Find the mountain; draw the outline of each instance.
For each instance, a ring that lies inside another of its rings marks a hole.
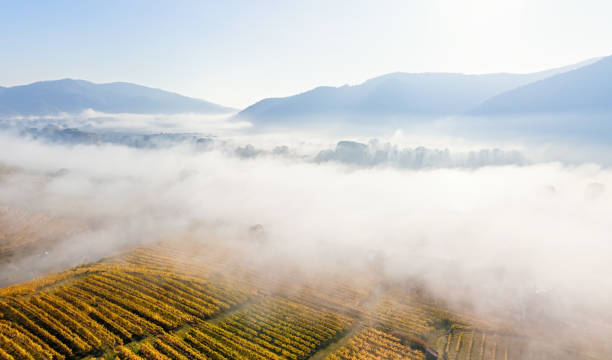
[[[130,113],[153,114],[190,113],[228,113],[234,110],[203,100],[187,97],[174,93],[124,82],[97,84],[82,80],[65,79],[61,80],[36,82],[28,85],[0,88],[0,115],[53,115],[61,113],[78,113],[88,109],[108,113]]]
[[[401,115],[438,116],[465,113],[491,97],[514,88],[592,63],[595,59],[584,62],[561,68],[530,74],[510,74],[504,73],[480,75],[469,75],[453,73],[423,73],[419,74],[403,73],[393,73],[374,78],[356,86],[329,87],[325,85],[291,97],[264,99],[240,112],[237,116],[257,122],[289,121],[294,118],[304,117],[347,116],[376,116]]]
[[[486,101],[470,113],[477,115],[502,115],[556,113],[578,113],[582,114],[591,113],[612,113],[612,55],[587,66],[525,85],[498,95]]]

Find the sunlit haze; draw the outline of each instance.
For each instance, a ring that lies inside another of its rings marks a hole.
[[[464,73],[533,72],[612,54],[612,29],[609,25],[612,3],[605,0],[584,0],[579,5],[573,0],[526,0],[340,1],[179,1],[114,1],[2,1],[0,10],[0,87],[63,78],[85,79],[96,82],[126,81],[173,91],[237,108],[243,108],[263,98],[294,94],[322,85],[356,84],[378,75],[393,72],[460,72]]]
[[[612,1],[551,0],[304,1],[120,0],[0,1],[0,360],[612,360],[612,140]]]

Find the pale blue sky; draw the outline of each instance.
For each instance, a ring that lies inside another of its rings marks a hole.
[[[593,57],[612,54],[612,0],[422,0],[371,0],[237,1],[171,0],[27,1],[0,0],[0,85],[9,86],[43,80],[70,77],[100,82],[125,81],[161,88],[235,107],[243,107],[265,97],[290,95],[320,85],[354,84],[381,74],[398,71],[410,72],[441,71],[472,73],[501,72],[530,72],[568,64]]]

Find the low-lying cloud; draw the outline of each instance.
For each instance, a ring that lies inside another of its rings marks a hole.
[[[42,128],[50,126],[61,128],[78,128],[84,131],[92,131],[96,132],[105,131],[136,132],[180,132],[221,133],[250,128],[252,124],[246,121],[226,121],[234,114],[199,114],[195,113],[173,114],[142,114],[120,113],[106,113],[89,109],[80,113],[74,114],[61,113],[57,115],[0,117],[0,128],[26,128],[37,127]]]
[[[265,232],[266,244],[259,251],[267,263],[289,262],[310,274],[322,269],[338,270],[366,268],[376,259],[380,272],[389,278],[418,280],[437,296],[453,302],[467,303],[484,312],[501,310],[519,323],[545,307],[547,318],[588,326],[601,322],[612,295],[612,265],[610,261],[612,224],[609,220],[612,203],[612,171],[595,164],[570,165],[554,162],[528,164],[516,153],[494,152],[487,155],[499,159],[474,166],[423,167],[407,166],[348,166],[356,160],[344,161],[343,145],[318,155],[318,162],[287,155],[298,145],[276,146],[266,153],[254,154],[255,147],[244,144],[241,151],[254,156],[238,156],[221,148],[198,152],[188,145],[161,149],[141,149],[110,145],[51,145],[13,137],[0,137],[0,143],[6,151],[0,152],[0,163],[12,169],[0,175],[0,203],[91,223],[91,229],[67,239],[51,251],[55,257],[73,257],[72,262],[83,261],[77,256],[88,253],[87,261],[126,245],[157,240],[197,228],[206,233],[245,234],[255,225]],[[402,151],[375,143],[356,147],[367,158],[359,160],[374,162],[376,145],[401,162]],[[2,264],[0,271],[9,271],[14,264]]]

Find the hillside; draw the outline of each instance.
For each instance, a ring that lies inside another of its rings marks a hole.
[[[562,113],[584,114],[595,113],[612,113],[612,55],[590,65],[529,84],[520,87],[500,94],[488,100],[471,112],[476,115],[506,115],[521,114]]]
[[[47,115],[56,115],[62,113],[74,114],[89,109],[106,113],[172,114],[177,113],[202,113],[206,114],[229,113],[232,109],[203,100],[187,97],[174,93],[133,84],[121,82],[98,84],[82,80],[64,79],[60,80],[36,82],[31,84],[0,89],[0,115],[42,116]]]
[[[348,273],[340,271],[319,270],[305,274],[290,264],[263,264],[253,254],[258,244],[242,241],[221,243],[201,240],[195,245],[192,238],[178,238],[125,250],[97,262],[74,267],[63,272],[0,289],[0,360],[39,360],[100,358],[125,360],[286,359],[348,360],[353,359],[412,359],[499,360],[537,358],[574,359],[605,359],[607,350],[588,345],[602,340],[594,333],[583,339],[566,340],[532,325],[518,327],[496,318],[476,316],[472,312],[452,310],[443,299],[436,299],[417,283],[398,282],[387,278],[379,271]],[[34,218],[29,227],[15,230],[26,235],[38,226]]]
[[[215,246],[203,246],[195,255],[189,250],[191,260],[177,263],[175,259],[187,257],[186,249],[171,243],[136,249],[97,263],[78,267],[60,274],[0,290],[0,355],[4,359],[73,359],[94,356],[112,359],[116,356],[123,360],[154,359],[174,360],[197,359],[351,359],[381,357],[393,359],[433,359],[437,357],[459,359],[520,359],[528,341],[511,330],[450,312],[441,306],[432,306],[432,300],[397,286],[376,287],[376,277],[362,276],[359,283],[340,276],[325,282],[289,281],[279,273],[265,274],[248,267],[233,266],[233,249]]]
[[[419,74],[401,73],[393,73],[374,78],[355,86],[330,87],[324,86],[289,97],[264,99],[241,111],[237,116],[257,122],[289,121],[294,118],[307,117],[344,116],[365,117],[372,116],[403,115],[438,116],[464,113],[491,97],[514,88],[592,63],[595,59],[566,67],[530,74],[502,74],[470,75],[451,73],[423,73]]]

